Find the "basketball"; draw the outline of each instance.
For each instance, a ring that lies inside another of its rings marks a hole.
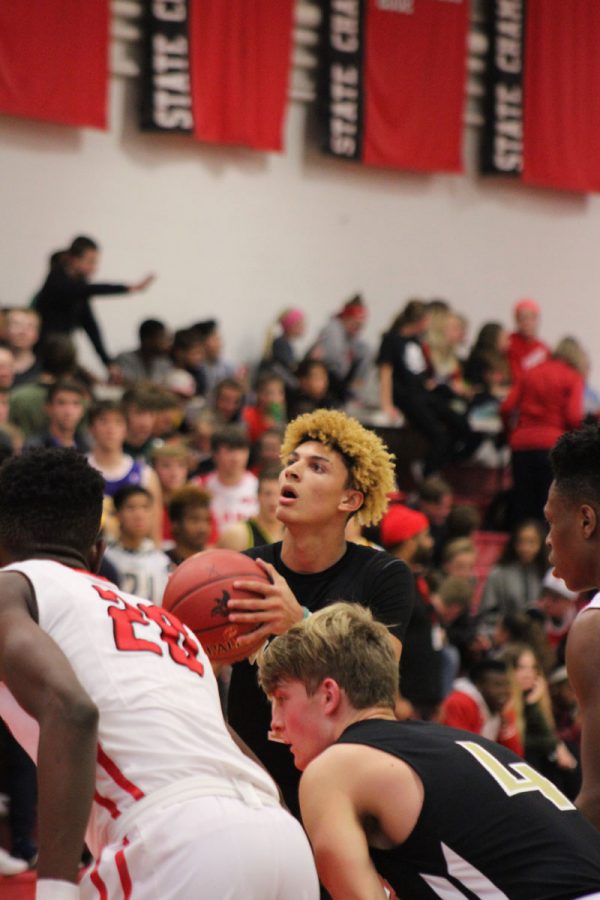
[[[245,635],[256,629],[256,624],[233,623],[228,620],[228,602],[232,597],[246,599],[261,596],[245,590],[234,589],[233,582],[237,580],[252,580],[270,583],[269,577],[256,561],[236,551],[224,549],[212,549],[193,555],[178,566],[170,577],[163,598],[163,607],[171,612],[195,633],[211,661],[230,663],[241,660],[256,651],[264,641],[262,637],[253,645],[238,647],[237,636]]]

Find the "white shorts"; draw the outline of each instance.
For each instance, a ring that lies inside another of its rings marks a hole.
[[[310,846],[300,824],[288,813],[276,806],[251,807],[237,798],[206,796],[187,800],[159,810],[151,810],[128,831],[127,839],[121,844],[110,844],[104,848],[95,866],[86,873],[80,885],[80,900],[208,900],[313,900],[319,899],[318,881]]]

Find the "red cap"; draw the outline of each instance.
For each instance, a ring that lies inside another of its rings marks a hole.
[[[430,523],[426,516],[421,512],[410,508],[402,504],[395,504],[389,508],[382,521],[380,528],[381,540],[385,547],[392,547],[405,541],[428,529]]]

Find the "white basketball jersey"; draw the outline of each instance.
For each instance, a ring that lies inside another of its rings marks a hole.
[[[82,685],[99,709],[99,723],[95,797],[86,840],[95,857],[111,839],[114,823],[139,800],[188,778],[205,777],[209,784],[250,784],[277,797],[276,787],[265,771],[239,751],[224,725],[215,678],[209,661],[195,636],[171,614],[135,596],[124,593],[100,576],[70,568],[54,561],[30,560],[3,568],[25,574],[36,595],[39,625],[60,646]],[[38,751],[21,729],[21,741],[34,760]],[[6,714],[10,729],[19,735],[19,722],[12,728],[10,708]]]

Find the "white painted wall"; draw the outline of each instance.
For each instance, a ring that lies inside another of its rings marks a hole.
[[[80,131],[0,116],[0,305],[26,304],[43,280],[48,253],[67,244],[76,233],[88,233],[102,242],[103,254],[99,279],[130,281],[156,270],[160,280],[144,295],[94,301],[111,352],[134,345],[137,325],[144,317],[160,317],[176,328],[213,315],[221,320],[229,358],[245,360],[258,356],[268,324],[285,305],[297,304],[309,314],[309,337],[348,295],[363,290],[372,311],[367,334],[374,341],[408,296],[444,296],[470,318],[473,330],[491,318],[510,322],[510,307],[519,296],[535,296],[544,307],[543,336],[552,343],[568,332],[580,337],[593,356],[596,382],[600,382],[600,323],[595,298],[600,280],[600,198],[530,189],[518,184],[484,181],[473,176],[423,176],[374,170],[325,158],[305,141],[307,107],[295,103],[290,107],[285,155],[262,155],[245,150],[205,147],[183,137],[139,134],[133,84],[113,78],[111,132]],[[94,358],[82,339],[85,361]]]

